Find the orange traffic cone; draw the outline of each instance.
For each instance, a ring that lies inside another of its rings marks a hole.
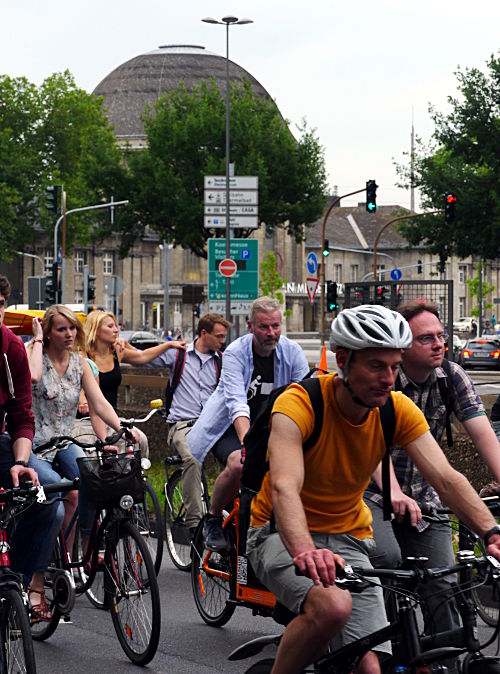
[[[322,351],[319,366],[317,375],[319,376],[324,375],[328,373],[327,357],[326,352],[327,352],[327,348],[325,344],[322,349]]]

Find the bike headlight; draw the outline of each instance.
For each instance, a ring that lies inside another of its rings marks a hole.
[[[129,495],[123,495],[120,499],[119,504],[121,509],[125,510],[126,511],[130,510],[134,504],[133,496]]]

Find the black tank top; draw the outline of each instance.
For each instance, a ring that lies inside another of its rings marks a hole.
[[[107,372],[103,372],[99,371],[99,384],[102,392],[107,401],[109,402],[116,411],[117,407],[117,400],[118,388],[120,385],[122,378],[120,365],[116,354],[114,354],[114,366],[112,370]]]

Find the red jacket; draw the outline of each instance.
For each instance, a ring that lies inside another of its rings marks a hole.
[[[0,351],[0,425],[2,434],[5,429],[5,415],[8,414],[8,431],[13,442],[21,437],[33,440],[35,428],[34,416],[31,410],[32,401],[31,378],[30,370],[26,352],[23,341],[2,324],[0,331],[1,342]]]

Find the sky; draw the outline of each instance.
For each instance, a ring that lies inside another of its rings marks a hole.
[[[38,85],[50,74],[68,69],[79,86],[90,92],[113,69],[135,56],[168,44],[194,44],[226,56],[225,27],[203,23],[202,17],[221,18],[228,15],[252,19],[254,23],[230,28],[229,58],[247,70],[268,90],[294,131],[304,117],[309,127],[314,128],[324,149],[329,186],[341,195],[363,188],[367,179],[378,181],[378,204],[410,205],[410,191],[398,189],[394,161],[407,163],[413,118],[415,133],[428,143],[434,127],[428,111],[430,102],[439,112],[449,111],[448,97],[457,95],[456,68],[477,67],[485,71],[488,58],[500,55],[500,3],[496,0],[418,0],[317,0],[308,3],[303,0],[189,0],[180,3],[169,0],[90,0],[80,3],[57,0],[2,0],[0,6],[0,74],[24,76]],[[342,205],[354,204],[365,199],[363,194],[342,201]]]

